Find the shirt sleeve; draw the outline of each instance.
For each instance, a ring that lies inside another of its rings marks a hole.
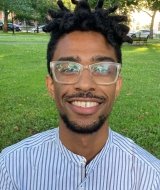
[[[11,180],[8,174],[7,170],[5,166],[4,161],[1,157],[0,160],[0,190],[15,190],[15,188],[14,188]]]

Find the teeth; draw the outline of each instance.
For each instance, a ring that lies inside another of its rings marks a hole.
[[[73,102],[72,103],[72,104],[77,106],[86,108],[93,107],[97,106],[99,104],[96,102],[85,102],[79,101],[75,101]]]

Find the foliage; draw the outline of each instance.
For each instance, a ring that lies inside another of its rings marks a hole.
[[[160,12],[160,1],[158,0],[140,0],[138,4],[139,6],[140,10],[141,8],[140,7],[143,7],[148,8],[152,11],[156,11],[154,10],[158,11],[159,10]]]
[[[110,7],[114,5],[118,5],[119,7],[119,11],[123,13],[127,13],[127,11],[129,15],[130,10],[132,10],[134,6],[138,5],[137,4],[137,1],[135,0],[126,0],[128,1],[124,0],[119,0],[121,1],[117,0],[107,0],[109,1],[104,1],[104,7]],[[95,8],[96,3],[97,5],[97,0],[89,0],[89,1],[93,8],[94,6]]]
[[[44,19],[46,15],[48,9],[51,8],[55,8],[56,6],[56,1],[46,0],[30,0],[30,8],[31,6],[34,11],[33,16],[34,20],[38,20],[39,21]]]
[[[16,12],[16,14],[22,14],[23,12],[24,16],[27,12],[30,13],[33,11],[33,10],[30,5],[29,1],[19,0],[1,0],[0,3],[0,9],[4,11],[7,11],[8,13],[12,12]]]
[[[12,18],[14,19],[19,18],[17,19],[28,20],[35,20],[40,21],[45,18],[45,15],[48,9],[49,8],[54,7],[56,2],[55,1],[53,2],[49,0],[12,0],[0,0],[0,10],[3,10],[5,15],[5,21],[4,19],[5,25],[5,30],[7,30],[8,14],[11,13],[15,13],[16,17]]]

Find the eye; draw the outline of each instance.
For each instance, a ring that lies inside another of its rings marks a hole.
[[[104,75],[108,74],[108,73],[110,69],[109,65],[105,64],[95,64],[94,66],[93,64],[92,70],[93,74],[97,74]]]
[[[70,62],[62,62],[64,63],[59,63],[57,64],[55,69],[57,69],[55,70],[63,74],[74,74],[79,72],[80,71],[80,67],[79,64]]]

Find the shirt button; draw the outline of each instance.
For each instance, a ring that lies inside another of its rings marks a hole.
[[[82,164],[84,164],[84,161],[82,160],[79,162]]]
[[[84,190],[84,187],[82,186],[81,185],[79,190]]]
[[[84,158],[80,161],[82,164],[86,164],[86,159]]]

